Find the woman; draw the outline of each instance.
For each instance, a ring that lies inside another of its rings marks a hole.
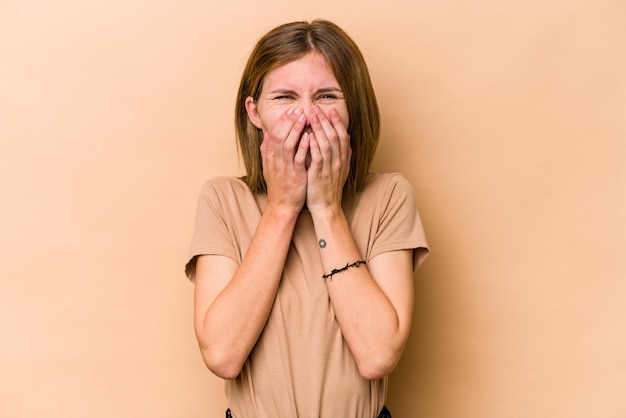
[[[379,111],[364,58],[347,34],[331,22],[321,20],[284,24],[270,31],[256,44],[243,73],[236,104],[236,131],[246,170],[245,178],[216,178],[205,183],[198,204],[197,223],[186,273],[195,284],[194,309],[195,330],[203,358],[209,370],[226,380],[226,391],[233,418],[321,417],[390,417],[384,406],[388,375],[397,364],[409,335],[413,307],[413,272],[429,253],[411,187],[404,178],[396,174],[377,175],[368,173],[379,136]]]

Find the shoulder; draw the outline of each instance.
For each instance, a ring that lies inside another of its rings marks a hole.
[[[202,185],[202,194],[210,194],[218,192],[225,192],[229,191],[237,193],[251,193],[248,187],[240,178],[234,177],[227,177],[223,176],[221,177],[215,177],[208,180]]]
[[[235,214],[244,214],[248,216],[259,211],[260,206],[263,201],[263,197],[253,194],[248,186],[242,179],[235,177],[216,177],[208,180],[203,184],[199,199],[199,205],[206,207],[211,207],[215,211],[224,213],[224,216],[232,216]]]
[[[363,189],[352,199],[348,199],[344,208],[348,213],[361,214],[361,215],[368,214],[372,217],[379,218],[384,216],[384,214],[394,212],[398,210],[406,211],[416,207],[415,194],[412,186],[408,180],[401,174],[397,173],[370,173],[367,177]]]
[[[224,203],[241,200],[254,199],[253,195],[248,186],[240,178],[234,177],[215,177],[208,180],[202,185],[201,192],[201,198],[208,201],[220,201]]]
[[[383,199],[387,201],[390,196],[413,196],[414,194],[413,188],[409,181],[401,173],[370,173],[367,178],[363,189],[360,194],[361,194],[361,198]]]

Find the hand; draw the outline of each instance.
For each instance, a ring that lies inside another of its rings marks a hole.
[[[338,113],[334,108],[330,110],[327,117],[318,106],[314,106],[309,118],[309,122],[313,132],[309,139],[309,148],[311,163],[307,170],[308,183],[307,187],[306,202],[308,209],[312,212],[319,210],[341,205],[343,190],[350,168],[351,155],[350,138],[346,129]]]
[[[260,148],[263,166],[263,173],[267,186],[268,206],[274,206],[296,212],[300,212],[305,203],[307,187],[307,177],[305,162],[309,147],[309,134],[302,134],[306,121],[306,117],[301,109],[291,109],[282,114],[277,123],[268,131],[264,133],[264,138]]]

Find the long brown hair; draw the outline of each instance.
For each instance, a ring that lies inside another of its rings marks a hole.
[[[259,147],[263,139],[262,131],[255,127],[249,119],[245,107],[246,97],[252,97],[254,101],[258,101],[264,77],[270,70],[298,59],[310,52],[318,52],[324,56],[344,94],[349,118],[348,132],[350,136],[352,152],[350,171],[344,187],[344,194],[353,195],[362,188],[377,146],[380,129],[380,116],[377,102],[365,60],[355,42],[337,25],[325,20],[315,20],[310,23],[306,22],[294,22],[281,25],[271,30],[259,40],[252,52],[245,67],[238,92],[235,113],[235,122],[238,145],[246,170],[245,181],[253,193],[266,193],[266,185],[262,172],[262,160]]]

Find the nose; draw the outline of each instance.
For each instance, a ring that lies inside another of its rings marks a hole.
[[[303,110],[304,114],[308,117],[313,112],[313,108],[315,104],[313,99],[304,98],[300,100],[300,104]]]

